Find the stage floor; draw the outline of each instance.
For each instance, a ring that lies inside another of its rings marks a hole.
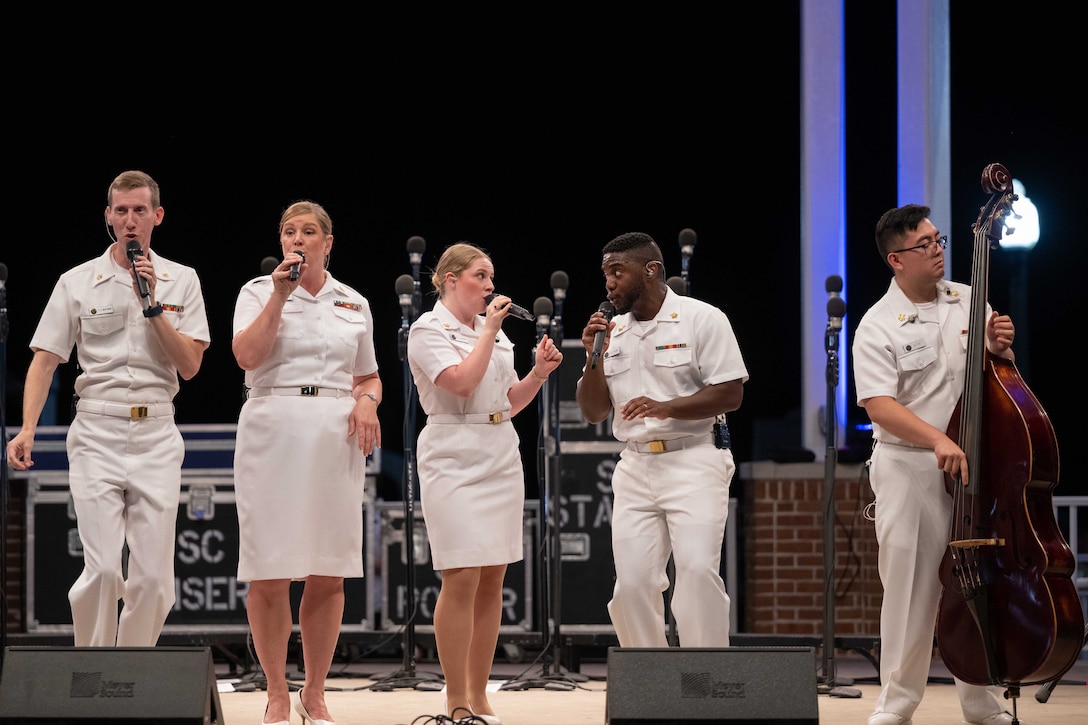
[[[538,664],[513,664],[497,661],[494,670],[494,689],[490,701],[505,725],[601,725],[606,722],[607,665],[603,662],[582,662],[575,682],[564,679],[567,671],[551,668],[546,674]],[[408,684],[385,691],[376,691],[390,675],[403,671],[402,661],[377,660],[346,665],[335,665],[328,683],[327,703],[338,725],[422,725],[427,716],[440,713],[444,697],[440,691],[415,689]],[[839,656],[834,663],[837,685],[855,696],[816,695],[820,723],[831,725],[864,725],[879,692],[878,677],[871,662],[858,654]],[[1084,725],[1088,720],[1088,658],[1084,654],[1043,703],[1036,700],[1037,686],[1025,687],[1016,701],[1018,715],[1023,725]],[[954,687],[943,664],[935,659],[926,693],[913,722],[928,725],[959,725],[963,723]],[[261,720],[266,696],[262,690],[234,691],[225,668],[219,684],[223,725],[257,725]],[[430,661],[416,664],[416,680],[428,680],[427,685],[441,687],[438,665]],[[502,684],[528,679],[533,686],[522,690],[497,689]],[[783,697],[790,696],[790,682],[781,682]],[[549,689],[566,686],[572,689]]]

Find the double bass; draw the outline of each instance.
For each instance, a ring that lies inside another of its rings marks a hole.
[[[946,432],[967,455],[968,485],[946,473],[946,487],[953,500],[949,542],[939,570],[943,590],[939,605],[936,636],[942,660],[953,675],[970,684],[1006,686],[1008,697],[1016,698],[1022,685],[1041,684],[1061,677],[1075,662],[1084,643],[1084,618],[1074,581],[1075,559],[1056,521],[1052,495],[1059,477],[1059,451],[1054,429],[1045,411],[1025,384],[1011,360],[995,356],[986,349],[988,253],[1001,240],[1015,197],[1008,169],[995,162],[983,169],[982,187],[990,196],[975,222],[966,374],[963,392]]]

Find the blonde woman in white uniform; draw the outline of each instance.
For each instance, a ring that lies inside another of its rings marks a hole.
[[[324,700],[325,683],[338,639],[344,611],[344,577],[362,577],[362,513],[366,456],[381,444],[377,407],[383,394],[373,344],[373,318],[367,299],[326,272],[333,239],[331,218],[319,204],[303,201],[290,205],[281,217],[279,234],[284,258],[272,273],[255,278],[241,289],[235,308],[233,351],[246,376],[247,398],[240,413],[235,458],[235,482],[240,538],[238,580],[250,582],[247,610],[257,656],[266,676],[268,699],[263,722],[287,725],[291,701],[285,673],[292,624],[290,581],[304,580],[299,619],[306,679],[294,706],[304,720],[319,725],[333,723]]]
[[[500,326],[509,313],[510,298],[499,295],[489,303],[484,299],[494,291],[492,260],[481,248],[460,242],[444,250],[431,279],[439,300],[410,327],[407,357],[428,422],[418,438],[417,451],[422,510],[426,524],[434,569],[440,572],[442,583],[434,614],[435,641],[446,685],[446,712],[456,719],[500,725],[489,703],[486,688],[495,654],[502,611],[502,587],[507,565],[523,558],[524,477],[517,434],[510,419],[532,402],[548,376],[562,362],[562,354],[545,334],[538,342],[533,369],[520,381],[514,367],[513,345]]]

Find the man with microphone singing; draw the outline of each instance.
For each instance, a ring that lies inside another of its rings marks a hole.
[[[661,250],[649,234],[635,232],[619,235],[604,246],[602,264],[608,303],[617,315],[610,320],[606,304],[589,318],[581,337],[588,357],[575,398],[589,423],[602,422],[614,408],[613,433],[626,446],[612,475],[613,502],[612,543],[617,578],[608,610],[621,647],[667,647],[663,594],[668,587],[667,564],[671,554],[675,564],[675,586],[672,603],[681,647],[725,647],[729,645],[730,600],[719,572],[728,510],[729,488],[735,470],[724,415],[739,408],[748,374],[730,321],[720,309],[694,298],[678,295],[668,287]]]
[[[211,337],[201,286],[194,270],[150,252],[151,234],[164,217],[158,184],[143,171],[124,171],[113,180],[108,189],[105,223],[113,241],[105,253],[64,273],[57,282],[29,346],[35,351],[25,381],[20,432],[7,444],[8,461],[16,471],[31,468],[35,432],[56,369],[76,350],[80,372],[75,381],[76,410],[67,434],[69,480],[84,557],[84,569],[69,593],[76,646],[154,646],[174,602],[174,540],[185,445],[174,421],[173,399],[179,389],[179,377],[190,380],[199,370]],[[122,550],[128,544],[127,578],[123,573]]]

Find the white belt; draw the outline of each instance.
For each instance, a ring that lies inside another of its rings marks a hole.
[[[506,411],[499,411],[492,413],[452,414],[437,414],[428,416],[427,423],[442,424],[497,424],[511,420]]]
[[[344,397],[351,397],[351,391],[333,388],[329,388],[310,385],[303,386],[281,387],[249,388],[246,394],[247,398],[261,397],[271,395],[284,396],[329,397],[337,398]]]
[[[643,453],[651,453],[655,454],[676,451],[701,445],[713,444],[713,434],[702,434],[667,440],[656,440],[645,442],[627,441],[627,449]]]
[[[153,403],[132,405],[121,403],[81,399],[76,402],[76,411],[124,418],[137,419],[152,417],[174,416],[174,405],[170,403]]]

